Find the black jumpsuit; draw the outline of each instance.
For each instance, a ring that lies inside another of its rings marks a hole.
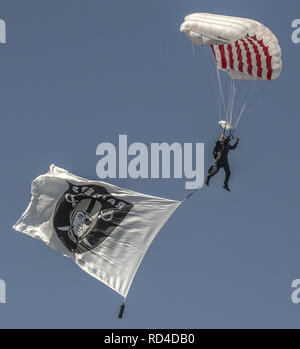
[[[227,144],[223,141],[217,141],[213,152],[216,162],[209,170],[208,172],[209,174],[207,178],[208,182],[220,169],[220,168],[224,168],[225,174],[225,178],[224,185],[227,186],[231,173],[228,161],[228,155],[229,151],[235,149],[237,146],[239,141],[237,140],[235,144],[232,147],[229,142]]]

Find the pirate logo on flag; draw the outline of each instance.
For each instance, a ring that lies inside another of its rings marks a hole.
[[[70,251],[76,253],[83,253],[92,250],[101,244],[122,221],[127,216],[128,212],[132,209],[133,205],[125,201],[112,196],[104,187],[97,185],[75,185],[68,183],[69,187],[59,200],[56,207],[53,219],[53,224],[56,232],[63,245]]]

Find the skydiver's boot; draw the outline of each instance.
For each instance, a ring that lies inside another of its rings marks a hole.
[[[228,184],[224,184],[223,187],[225,189],[230,192],[231,191],[228,186]]]
[[[205,181],[206,186],[209,186],[209,183],[210,179],[208,175]]]

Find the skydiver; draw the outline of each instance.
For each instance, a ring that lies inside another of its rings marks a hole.
[[[207,186],[209,186],[209,182],[211,178],[212,177],[221,169],[219,168],[223,168],[225,172],[225,179],[224,183],[223,188],[229,191],[228,183],[231,173],[228,161],[228,155],[229,151],[235,149],[237,146],[239,142],[239,138],[237,136],[235,144],[232,146],[230,143],[231,137],[225,136],[223,133],[218,141],[217,141],[213,151],[213,154],[216,161],[214,165],[210,167],[208,171],[208,175],[205,182]]]

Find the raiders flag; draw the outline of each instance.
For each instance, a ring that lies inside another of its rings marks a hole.
[[[181,202],[147,195],[125,189],[100,181],[93,181],[81,178],[51,164],[49,173],[37,177],[33,182],[31,190],[32,196],[29,206],[15,225],[14,229],[41,240],[54,249],[73,259],[78,266],[120,294],[126,297],[134,276],[141,261],[155,236]]]

